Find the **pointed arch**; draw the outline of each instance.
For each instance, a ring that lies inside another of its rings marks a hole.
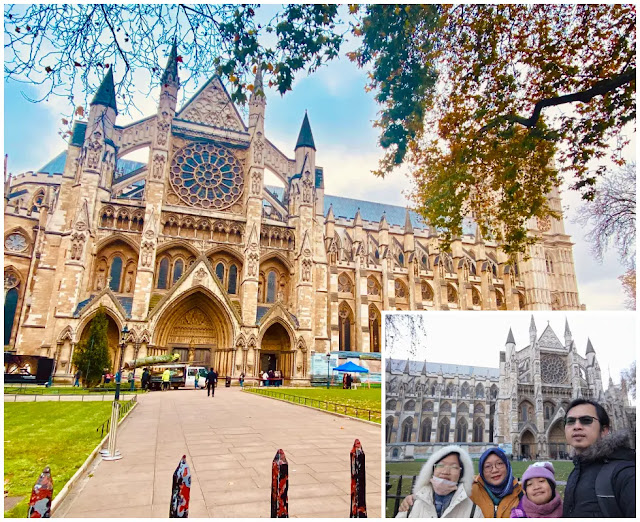
[[[381,348],[380,342],[381,330],[381,315],[378,309],[375,304],[369,304],[369,322],[370,352],[379,353]]]
[[[354,315],[352,309],[346,301],[342,301],[339,306],[338,314],[339,318],[339,347],[340,351],[351,351],[356,349],[354,331]]]

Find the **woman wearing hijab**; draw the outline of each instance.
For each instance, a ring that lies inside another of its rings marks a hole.
[[[395,518],[482,518],[482,512],[473,503],[469,497],[473,480],[473,464],[467,452],[458,446],[452,445],[442,448],[434,453],[423,466],[414,487],[413,504],[410,508],[405,502]]]
[[[482,511],[484,518],[510,518],[512,509],[517,507],[523,494],[522,489],[518,481],[514,478],[510,462],[505,453],[500,448],[491,448],[483,453],[479,461],[479,474],[475,479],[472,486],[471,499]]]

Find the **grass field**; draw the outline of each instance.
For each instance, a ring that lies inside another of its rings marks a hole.
[[[277,388],[267,387],[249,389],[255,393],[263,394],[302,404],[309,406],[320,409],[345,414],[349,416],[367,419],[377,423],[381,423],[381,388],[370,389],[362,387],[356,390],[345,390],[341,388]],[[280,397],[283,393],[287,397]],[[370,414],[366,410],[370,410]]]
[[[115,394],[115,387],[102,389],[98,388],[84,389],[86,388],[67,386],[55,386],[51,387],[39,386],[26,386],[22,387],[13,385],[4,385],[4,394],[37,395],[101,395],[106,393]],[[128,383],[121,385],[121,393],[131,394]],[[132,393],[147,393],[139,388]]]
[[[101,440],[96,428],[109,418],[111,413],[111,402],[67,403],[48,402],[44,403],[4,403],[4,469],[5,489],[10,497],[25,497],[12,509],[3,513],[5,517],[26,518],[31,490],[43,469],[48,465],[51,469],[54,486],[54,498]]]
[[[392,475],[403,475],[403,479],[401,491],[401,495],[408,495],[411,491],[412,477],[419,473],[425,461],[413,461],[411,462],[386,462],[386,471]],[[566,482],[568,477],[574,466],[571,461],[561,460],[563,461],[552,461],[555,471],[556,480]],[[515,477],[520,478],[532,462],[518,461],[513,461],[512,466]],[[386,518],[393,518],[394,500],[391,499],[386,502]],[[390,478],[391,487],[387,493],[396,495],[398,482],[398,478]],[[557,485],[557,491],[563,496],[565,487],[564,485]],[[478,459],[474,459],[474,474],[478,474]]]

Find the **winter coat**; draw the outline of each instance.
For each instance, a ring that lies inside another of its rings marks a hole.
[[[457,453],[464,469],[462,476],[449,504],[442,514],[441,518],[469,518],[473,509],[473,503],[469,497],[473,476],[473,463],[467,452],[458,446],[447,446],[435,452],[423,466],[415,484],[413,492],[414,502],[410,512],[398,512],[395,518],[406,518],[408,513],[410,518],[438,518],[434,498],[434,493],[430,480],[433,475],[433,468],[436,463],[450,453]],[[481,510],[476,507],[473,518],[483,518]]]
[[[502,498],[499,504],[496,507],[484,486],[484,482],[481,476],[477,475],[472,485],[471,499],[482,511],[484,518],[510,518],[512,509],[517,507],[522,496],[523,492],[520,484],[514,478],[514,488],[512,493]]]
[[[562,500],[556,491],[555,495],[547,504],[537,505],[527,499],[526,494],[520,499],[520,502],[517,507],[512,510],[511,514],[511,518],[562,518]]]
[[[628,432],[622,431],[605,436],[598,440],[582,453],[573,458],[574,469],[569,476],[565,490],[563,514],[563,518],[600,518],[604,517],[597,500],[595,484],[598,474],[606,462],[613,461],[625,461],[631,464],[620,470],[612,476],[612,485],[618,507],[626,518],[635,518],[636,514],[635,503],[636,490],[635,469],[635,452],[631,449]]]

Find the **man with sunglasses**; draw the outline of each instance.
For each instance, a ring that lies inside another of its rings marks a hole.
[[[565,418],[565,434],[567,442],[574,450],[574,468],[568,479],[564,497],[563,518],[606,518],[635,517],[635,453],[630,447],[629,433],[625,432],[611,433],[609,415],[598,402],[588,399],[576,399],[569,405]]]

